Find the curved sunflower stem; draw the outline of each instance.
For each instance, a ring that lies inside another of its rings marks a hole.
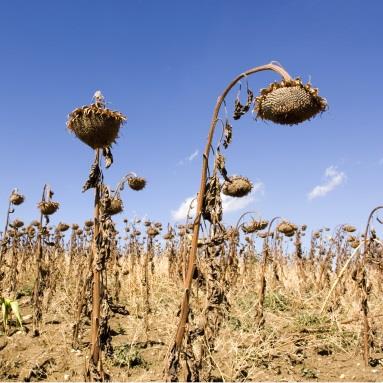
[[[235,227],[238,231],[240,227],[240,224],[242,220],[246,215],[251,214],[259,214],[256,212],[249,211],[244,213],[243,213],[237,221],[236,225],[235,226]]]
[[[206,189],[207,173],[210,149],[211,147],[216,125],[219,120],[218,117],[221,107],[227,95],[234,86],[243,78],[258,72],[270,70],[275,72],[282,76],[284,80],[291,80],[291,76],[280,66],[271,63],[252,68],[240,74],[232,81],[229,84],[217,100],[213,113],[204,153],[203,156],[201,178],[197,201],[196,215],[193,225],[193,233],[186,276],[184,283],[184,294],[181,306],[181,313],[175,337],[168,354],[165,369],[165,379],[173,381],[178,380],[178,373],[180,353],[185,334],[188,319],[189,311],[190,292],[196,261],[200,225],[203,206],[203,202]]]

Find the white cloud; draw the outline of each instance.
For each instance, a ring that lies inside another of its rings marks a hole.
[[[346,180],[346,173],[339,171],[335,166],[329,166],[325,171],[325,175],[326,181],[322,185],[318,185],[313,188],[308,194],[308,199],[310,200],[314,199],[318,197],[322,197],[326,195],[340,185]]]
[[[224,213],[229,213],[237,211],[243,209],[251,204],[256,201],[257,195],[264,195],[264,184],[260,181],[254,184],[252,192],[248,195],[244,197],[240,198],[235,198],[227,196],[222,194],[222,207]],[[194,218],[197,202],[195,197],[189,197],[184,200],[176,210],[171,210],[171,215],[173,220],[178,221],[186,220],[187,215],[191,202],[195,199],[190,210],[190,215]]]
[[[184,200],[176,210],[172,210],[171,213],[172,219],[176,221],[186,220],[190,205],[191,204],[193,200],[195,200],[192,205],[192,207],[190,210],[190,215],[194,217],[196,205],[196,201],[195,197],[189,197]]]
[[[184,165],[188,162],[190,162],[194,160],[198,156],[199,152],[199,151],[197,148],[193,153],[186,157],[180,160],[177,165],[179,166],[183,166]]]
[[[228,213],[236,211],[243,209],[248,206],[256,200],[256,194],[264,195],[264,184],[259,181],[253,185],[253,189],[252,189],[251,193],[244,197],[240,198],[236,198],[227,196],[222,194],[222,207],[224,213]]]
[[[197,148],[188,158],[189,161],[193,161],[198,155],[199,154],[199,150]]]

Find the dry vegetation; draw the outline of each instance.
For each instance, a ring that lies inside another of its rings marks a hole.
[[[190,343],[187,358],[198,365],[201,380],[341,380],[380,380],[382,376],[382,307],[380,298],[382,294],[382,248],[378,242],[366,253],[369,284],[370,353],[369,366],[365,368],[363,361],[363,318],[360,308],[361,290],[358,284],[358,256],[351,261],[322,312],[323,303],[337,277],[354,250],[349,239],[352,235],[340,228],[336,232],[318,231],[312,234],[311,248],[305,253],[301,250],[299,237],[305,233],[300,226],[290,239],[276,230],[266,239],[263,232],[247,234],[227,230],[223,243],[201,245],[197,271],[194,281]],[[93,228],[90,221],[81,228],[74,224],[65,239],[61,230],[66,226],[47,227],[43,248],[44,287],[41,304],[40,336],[33,336],[33,292],[36,285],[36,266],[38,259],[37,226],[13,226],[10,230],[11,240],[3,256],[2,279],[3,296],[18,300],[23,321],[23,331],[12,317],[0,337],[0,380],[83,380],[90,335],[90,292],[83,288],[89,274],[89,261]],[[164,362],[176,328],[175,316],[181,300],[185,251],[190,247],[190,229],[186,227],[169,230],[164,236],[169,239],[159,241],[160,224],[127,222],[125,227],[126,237],[119,240],[119,234],[114,232],[111,258],[106,271],[109,311],[104,367],[114,380],[159,380],[163,378]],[[266,255],[266,283],[261,321],[259,321],[259,289]],[[211,306],[211,293],[218,288],[221,293],[215,296],[216,304],[222,306],[220,310]],[[221,255],[212,259],[212,249]]]
[[[258,117],[282,124],[298,124],[326,110],[326,102],[311,85],[292,79],[280,65],[268,64],[245,71],[231,82],[217,101],[203,158],[200,188],[196,201],[196,214],[183,225],[163,227],[160,222],[125,219],[120,234],[112,217],[123,211],[122,192],[126,186],[135,192],[146,187],[146,180],[132,172],[124,176],[114,190],[105,183],[101,160],[105,159],[105,169],[113,164],[111,148],[126,117],[119,112],[108,110],[101,92],[96,92],[93,104],[76,109],[69,115],[68,128],[83,142],[94,149],[95,158],[82,191],[94,190],[94,217],[82,224],[51,223],[59,206],[50,187],[45,184],[39,205],[40,219],[27,224],[13,217],[25,197],[15,189],[10,196],[5,228],[1,239],[0,258],[0,303],[2,310],[0,341],[0,380],[135,381],[163,380],[208,381],[383,380],[383,335],[381,298],[383,291],[383,245],[373,226],[379,206],[371,212],[365,232],[360,235],[352,225],[340,225],[334,229],[308,230],[307,226],[276,217],[267,220],[250,213],[243,214],[234,227],[223,224],[222,193],[238,199],[251,192],[253,185],[247,177],[229,175],[225,151],[231,143],[233,132],[231,119],[218,117],[226,96],[241,79],[259,71],[272,70],[284,77],[280,83],[273,83],[256,98],[247,85],[245,104],[241,103],[239,93],[235,101],[233,120],[238,120],[252,108]],[[211,144],[217,122],[222,123],[221,139],[214,151]],[[307,235],[308,247],[303,245],[302,238]],[[214,158],[209,165],[210,153]]]

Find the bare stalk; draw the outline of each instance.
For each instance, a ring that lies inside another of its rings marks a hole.
[[[91,346],[90,359],[86,371],[86,378],[89,379],[95,373],[104,381],[102,361],[100,355],[101,351],[100,342],[100,318],[101,296],[101,271],[97,265],[98,253],[98,249],[97,240],[99,233],[100,203],[100,182],[97,182],[95,189],[94,212],[94,231],[92,247],[93,257],[93,279],[92,302],[91,329]],[[96,162],[99,164],[99,149],[95,149]]]

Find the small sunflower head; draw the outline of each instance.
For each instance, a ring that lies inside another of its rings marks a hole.
[[[131,189],[137,191],[139,191],[145,188],[146,184],[146,180],[144,178],[135,176],[133,176],[128,178],[128,184]]]
[[[347,225],[343,225],[342,228],[345,231],[349,233],[352,233],[356,231],[356,227],[355,227],[351,225],[345,224]]]
[[[121,199],[117,196],[113,197],[115,198],[110,199],[108,206],[106,206],[104,210],[106,214],[110,215],[111,216],[122,212],[124,207],[123,208],[123,203]]]
[[[294,224],[287,221],[282,221],[277,227],[277,231],[283,234],[288,237],[292,237],[295,233],[297,230],[297,226]]]
[[[224,182],[222,189],[222,193],[228,196],[235,197],[243,197],[247,195],[251,191],[253,186],[251,182],[248,178],[241,176],[231,176],[233,177],[229,177],[229,179]]]
[[[51,215],[55,213],[58,209],[59,208],[59,204],[58,202],[48,201],[41,201],[38,205],[38,207],[43,215]]]
[[[25,199],[25,197],[21,194],[16,191],[13,191],[10,197],[10,202],[14,205],[19,205],[23,203]]]
[[[266,220],[252,220],[249,224],[241,226],[244,233],[248,234],[253,233],[257,231],[263,230],[267,227],[269,222]]]

